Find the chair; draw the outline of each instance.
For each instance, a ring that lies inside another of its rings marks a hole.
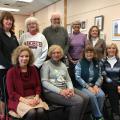
[[[15,120],[24,120],[22,118],[18,118],[10,115],[8,110],[8,106],[7,101],[8,97],[6,87],[6,76],[4,76],[3,79],[3,93],[2,93],[4,97],[5,108],[4,112],[5,120],[12,120],[10,119]],[[15,112],[14,111],[14,113],[15,113]]]
[[[110,102],[108,96],[109,95],[106,95],[103,109],[103,113],[105,120],[113,120],[113,119],[115,116],[113,114]],[[120,109],[120,99],[119,101],[119,111]],[[114,99],[114,98],[113,97],[113,99]]]
[[[4,96],[5,110],[4,109],[5,120],[7,120],[7,118],[8,116],[8,120],[10,119],[15,120],[23,120],[23,118],[18,118],[13,115],[9,114],[7,102],[8,97],[6,87],[6,77],[4,77],[3,80],[3,89],[4,87],[2,95],[3,93]],[[49,110],[46,111],[46,115],[48,120],[54,120],[52,119],[54,118],[50,119],[51,117],[50,118],[51,113],[55,112],[59,110],[63,110],[64,113],[65,107],[66,106],[62,106],[53,104],[49,104]],[[15,113],[15,112],[14,111],[14,113]],[[55,119],[56,119],[56,118],[55,117]]]

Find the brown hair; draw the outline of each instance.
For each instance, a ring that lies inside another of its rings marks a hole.
[[[92,29],[95,28],[98,30],[98,38],[100,35],[100,31],[98,27],[99,26],[92,26],[89,30],[89,32],[88,37],[90,41],[92,36],[91,37],[91,33]]]
[[[88,45],[85,47],[85,49],[83,53],[83,58],[85,58],[85,53],[89,51],[93,52],[94,54],[94,59],[96,59],[97,58],[96,53],[93,47],[94,46]]]
[[[10,12],[6,11],[5,11],[1,13],[1,17],[0,22],[2,28],[3,26],[3,20],[6,19],[10,19],[12,22],[12,26],[10,30],[10,31],[14,32],[14,29],[15,25],[14,27],[15,20],[13,16]]]

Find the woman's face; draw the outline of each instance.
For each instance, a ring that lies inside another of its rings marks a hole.
[[[98,29],[95,27],[93,27],[90,34],[92,35],[90,36],[94,38],[98,37]]]
[[[18,60],[20,67],[26,67],[28,65],[30,57],[29,59],[29,52],[27,51],[22,51],[19,56],[18,59]]]
[[[113,45],[111,45],[111,46],[107,48],[107,51],[108,57],[112,57],[116,55],[117,50],[115,46]]]
[[[37,32],[37,24],[35,22],[31,22],[26,26],[28,26],[28,30],[30,33],[35,32]]]
[[[79,32],[80,30],[80,25],[73,25],[73,28],[74,32]]]
[[[58,60],[59,62],[62,57],[61,50],[58,48],[56,48],[53,52],[52,50],[51,58],[55,61],[57,62]]]
[[[4,18],[3,21],[3,27],[5,31],[9,31],[11,29],[13,22],[11,19],[8,19]]]
[[[85,58],[89,61],[91,61],[92,60],[94,56],[94,52],[92,51],[88,51],[86,52],[85,53]]]

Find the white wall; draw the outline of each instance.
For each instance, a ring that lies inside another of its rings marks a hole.
[[[112,38],[112,20],[118,19],[119,18],[120,20],[120,13],[119,15],[120,7],[120,0],[98,0],[100,1],[96,0],[68,0],[68,11],[67,22],[70,23],[76,20],[87,20],[87,30],[83,32],[88,33],[89,28],[93,25],[94,25],[94,22],[95,16],[104,15],[104,28],[102,32],[105,34],[106,38],[106,43],[108,44],[112,42],[116,43],[118,45],[119,51],[120,49],[120,41],[113,41]]]
[[[15,21],[15,33],[18,39],[19,39],[19,30],[25,30],[25,24],[24,26],[25,19],[29,16],[18,15],[14,15]]]
[[[50,20],[51,14],[56,12],[61,14],[62,18],[62,22],[63,22],[64,17],[64,0],[63,0],[56,2],[56,3],[49,6],[44,9],[43,9],[40,11],[35,13],[35,17],[37,17],[39,21],[40,27],[40,31],[41,31],[46,27],[50,25]],[[63,24],[65,23],[62,23],[62,25]]]

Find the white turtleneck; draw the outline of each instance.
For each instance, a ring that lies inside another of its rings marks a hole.
[[[107,57],[107,60],[111,66],[112,69],[114,65],[117,61],[117,60],[115,56],[111,57]]]

